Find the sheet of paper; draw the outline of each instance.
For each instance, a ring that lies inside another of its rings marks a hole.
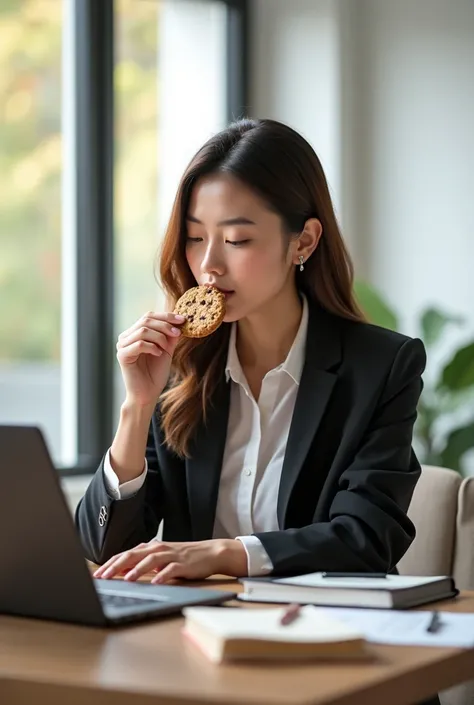
[[[434,633],[427,632],[426,629],[430,621],[432,612],[426,611],[406,611],[396,610],[326,607],[313,607],[320,613],[342,621],[360,631],[368,641],[375,643],[398,645],[442,646],[470,648],[474,647],[474,614],[439,612],[441,625],[438,631]]]

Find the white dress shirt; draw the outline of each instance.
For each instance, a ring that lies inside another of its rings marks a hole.
[[[231,385],[229,417],[219,488],[213,534],[213,538],[235,538],[241,541],[246,551],[249,576],[269,574],[273,567],[271,561],[262,544],[251,532],[278,531],[277,510],[277,500],[283,463],[293,412],[304,363],[308,320],[308,303],[303,297],[303,310],[298,332],[286,359],[282,364],[268,372],[263,379],[258,401],[253,397],[238,358],[236,346],[237,323],[232,324],[225,375]],[[125,499],[139,490],[145,480],[147,470],[146,461],[143,473],[138,477],[121,485],[110,464],[110,452],[107,452],[104,465],[104,474],[108,492],[116,499]]]

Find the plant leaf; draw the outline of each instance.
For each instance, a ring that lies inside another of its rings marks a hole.
[[[439,456],[443,466],[457,471],[462,473],[461,461],[464,454],[469,450],[474,447],[474,422],[463,427],[455,429],[448,436],[445,447],[441,452]]]
[[[447,364],[442,371],[440,381],[438,387],[445,388],[451,391],[459,391],[474,386],[474,341],[457,350],[452,358]]]
[[[370,322],[385,328],[396,330],[398,329],[398,320],[395,313],[375,289],[365,282],[359,280],[354,283],[354,289],[356,297],[361,308]]]
[[[435,344],[439,339],[446,326],[451,323],[456,324],[460,324],[465,321],[464,317],[447,314],[434,308],[428,308],[422,313],[421,321],[422,341],[428,346]]]

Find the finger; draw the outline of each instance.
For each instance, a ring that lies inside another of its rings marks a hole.
[[[178,315],[171,313],[155,313],[150,311],[146,313],[131,326],[127,329],[118,335],[118,339],[120,340],[129,336],[134,331],[143,326],[154,328],[158,330],[162,330],[161,325],[167,325],[169,328],[183,325],[186,319],[184,316]]]
[[[176,556],[175,554],[170,552],[168,553],[159,552],[150,554],[141,560],[136,566],[126,574],[124,579],[127,581],[133,581],[146,574],[154,570],[160,570],[166,566],[171,561],[175,560]]]
[[[100,577],[108,579],[113,577],[126,569],[129,570],[142,560],[147,553],[147,549],[133,549],[133,550],[122,553],[106,568]]]
[[[96,570],[93,574],[93,577],[100,577],[106,571],[108,567],[112,565],[119,557],[123,556],[125,552],[118,553],[113,556]],[[146,543],[141,543],[136,546],[135,549],[143,549],[145,548],[150,544]]]
[[[110,565],[112,565],[117,559],[119,557],[124,554],[121,553],[120,554],[116,554],[113,556],[96,570],[95,572],[94,570],[93,577],[95,577],[100,578]]]
[[[167,582],[173,579],[186,577],[186,567],[178,562],[172,562],[162,569],[151,581],[152,584],[162,584]]]
[[[182,325],[185,321],[186,317],[179,314],[175,314],[172,312],[157,312],[149,311],[141,318],[144,320],[149,319],[153,319],[159,321],[165,321],[173,325],[177,323]]]
[[[119,362],[128,363],[135,362],[139,355],[144,354],[148,354],[159,357],[163,354],[163,350],[159,348],[153,343],[143,341],[139,341],[127,347],[119,350],[117,353],[117,358]]]
[[[121,347],[140,338],[152,342],[156,342],[161,339],[168,340],[180,336],[181,332],[178,326],[165,322],[149,320],[148,319],[125,333],[120,334],[117,343],[117,347]]]
[[[117,341],[116,347],[117,351],[123,350],[140,341],[151,343],[161,350],[167,350],[169,346],[169,339],[164,334],[142,327],[132,333],[126,338]]]
[[[178,328],[162,323],[156,324],[162,327],[160,330],[144,325],[133,331],[129,336],[119,339],[116,346],[117,350],[126,347],[131,344],[140,340],[153,343],[166,352],[171,352],[175,343],[175,339],[180,337],[181,332]]]

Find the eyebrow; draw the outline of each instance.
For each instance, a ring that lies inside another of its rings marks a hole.
[[[257,225],[254,221],[244,217],[235,217],[218,222],[216,226],[233,225]],[[198,219],[191,215],[187,215],[185,219],[189,221],[198,224],[202,224],[202,221],[198,220]]]

